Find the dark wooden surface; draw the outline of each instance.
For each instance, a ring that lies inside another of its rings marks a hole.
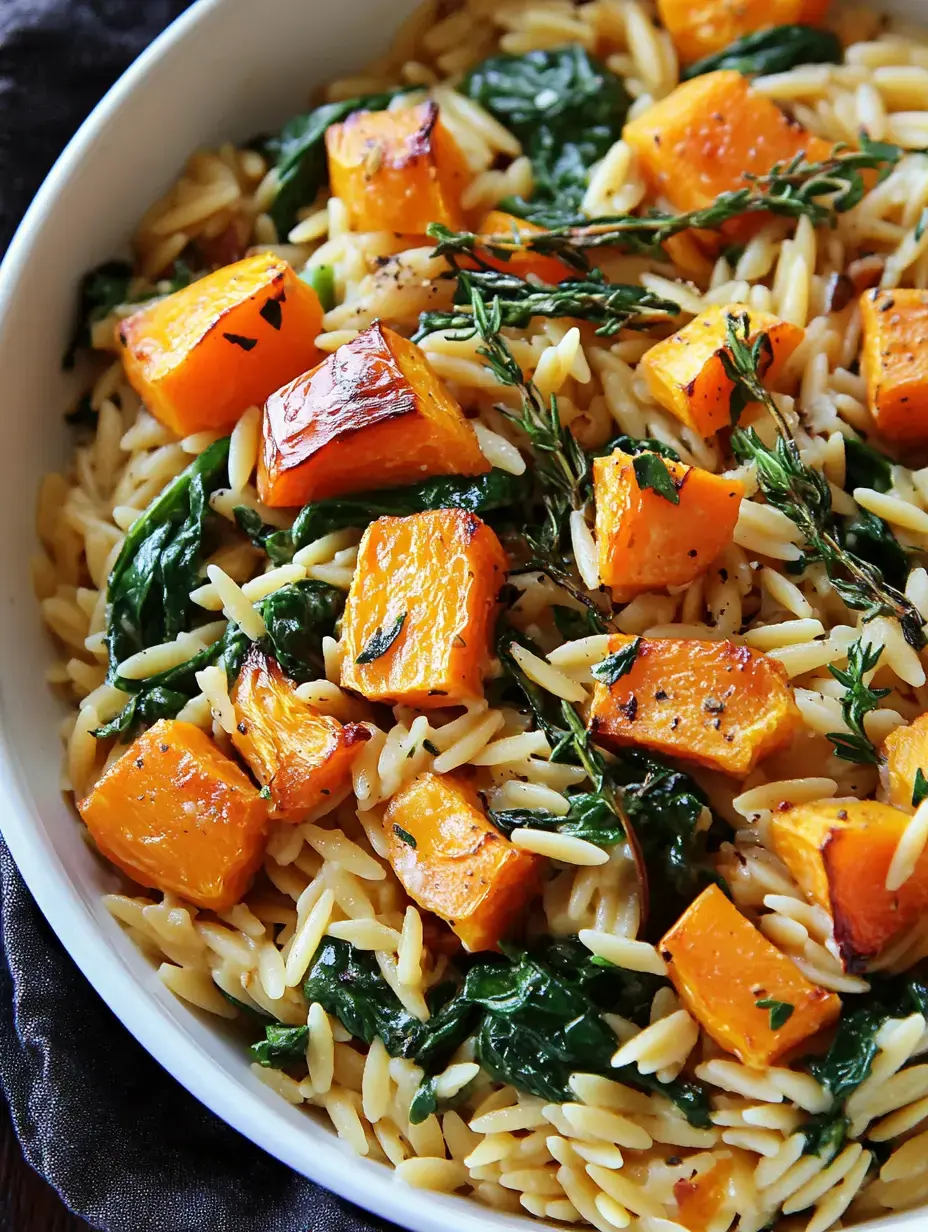
[[[89,1232],[89,1225],[68,1212],[52,1189],[25,1162],[11,1124],[5,1103],[0,1097],[0,1193],[7,1201],[12,1232]]]

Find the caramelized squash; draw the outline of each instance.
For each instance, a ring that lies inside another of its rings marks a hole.
[[[294,683],[283,673],[275,659],[266,657],[257,646],[252,646],[244,661],[231,695],[236,719],[233,743],[260,783],[270,791],[277,820],[300,821],[310,811],[349,784],[352,763],[371,732],[362,724],[343,725],[335,718],[321,714],[297,696]]]
[[[926,794],[922,780],[928,785],[928,714],[922,714],[910,724],[899,727],[887,736],[883,746],[883,753],[886,759],[886,778],[889,802],[902,810],[912,810]],[[916,796],[916,786],[920,789]],[[922,778],[918,778],[920,770]]]
[[[928,291],[912,289],[875,289],[864,292],[860,299],[862,331],[862,369],[866,377],[869,407],[879,431],[886,439],[912,445],[924,445],[928,440]]]
[[[454,474],[475,475],[490,469],[470,425],[431,367],[420,348],[377,321],[317,366],[274,393],[265,404],[257,481],[260,498],[269,506],[298,506],[322,498],[413,483],[434,475]]]
[[[731,422],[730,400],[734,385],[724,370],[721,354],[726,351],[728,317],[746,314],[749,320],[751,343],[763,332],[768,337],[772,353],[761,373],[768,388],[776,383],[788,358],[805,337],[803,329],[770,314],[737,303],[724,306],[712,306],[679,331],[648,349],[637,368],[644,377],[653,396],[666,410],[704,437],[709,438]]]
[[[847,970],[860,970],[900,931],[915,923],[928,904],[928,851],[924,852],[913,874],[898,891],[887,891],[885,881],[896,848],[911,815],[883,803],[853,799],[828,799],[773,813],[771,829],[774,848],[804,892],[833,915],[835,938]]]
[[[458,509],[440,509],[402,517],[383,517],[372,524],[363,537],[343,619],[342,641],[345,647],[340,683],[371,700],[429,708],[458,704],[483,697],[482,680],[490,658],[490,644],[499,590],[505,580],[508,560],[494,532],[474,514]]]
[[[637,640],[639,649],[630,670],[611,685],[596,683],[590,714],[590,729],[598,740],[617,746],[638,745],[690,760],[739,778],[747,776],[764,757],[789,745],[802,722],[783,668],[775,659],[729,641],[704,641],[692,639],[653,639],[617,635],[609,639],[610,654]]]
[[[331,189],[346,205],[354,231],[391,231],[403,234],[424,234],[429,223],[436,222],[457,229],[464,223],[459,196],[471,177],[465,158],[443,123],[435,101],[426,101],[375,112],[359,111],[327,129],[325,138]]]
[[[313,341],[321,331],[322,309],[315,291],[300,279],[283,259],[267,252],[228,265],[153,303],[123,321],[118,334],[127,378],[153,415],[179,436],[206,430],[226,431],[253,405],[261,405],[274,390],[318,362],[321,354]]]
[[[829,6],[829,0],[657,0],[658,15],[671,36],[681,62],[686,65],[723,50],[736,40],[744,36],[769,27],[795,24],[815,26],[823,22]]]
[[[748,187],[747,175],[764,176],[775,164],[789,161],[802,152],[812,161],[830,156],[832,146],[788,119],[771,100],[753,91],[745,78],[737,71],[721,70],[693,78],[625,125],[623,138],[638,154],[640,167],[654,193],[664,197],[680,212],[707,207],[723,192]],[[730,238],[746,238],[758,230],[763,214],[732,220],[722,230]]]
[[[523,249],[513,251],[509,259],[495,256],[485,248],[480,247],[480,257],[485,263],[496,269],[525,278],[531,274],[546,284],[555,284],[565,279],[579,277],[579,273],[555,258]],[[543,227],[500,210],[491,210],[481,222],[478,233],[482,236],[498,238],[514,236],[521,238],[543,231]]]
[[[470,952],[497,948],[539,887],[540,859],[513,846],[487,819],[472,788],[459,776],[425,773],[418,776],[391,798],[384,817],[385,831],[390,844],[389,860],[408,895],[418,904],[446,921]]]
[[[735,1054],[744,1064],[760,1070],[836,1021],[842,1008],[838,996],[809,982],[794,963],[740,913],[716,884],[703,891],[661,940],[659,948],[668,965],[669,975],[685,1007],[722,1048]]]
[[[709,1170],[698,1174],[689,1179],[681,1179],[674,1184],[673,1191],[678,1209],[675,1220],[690,1232],[711,1232],[716,1223],[717,1217],[728,1197],[728,1189],[733,1169],[732,1158],[721,1158]]]
[[[203,909],[227,910],[242,899],[263,858],[268,817],[267,805],[245,773],[198,728],[180,720],[160,720],[136,739],[127,752],[100,778],[88,796],[79,803],[79,810],[101,853],[138,884],[174,894]]]
[[[647,455],[652,465],[665,467],[678,497],[676,504],[652,488],[639,486],[633,457],[617,450],[608,456],[595,459],[593,466],[600,581],[611,588],[614,601],[625,602],[641,593],[667,586],[683,586],[699,576],[731,540],[745,489],[741,482],[720,477],[707,471],[662,458],[655,454]]]

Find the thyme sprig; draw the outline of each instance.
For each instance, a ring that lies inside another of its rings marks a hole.
[[[892,691],[887,688],[874,688],[865,682],[865,676],[876,668],[884,647],[870,645],[859,639],[848,648],[846,671],[830,664],[828,670],[846,690],[841,702],[842,714],[851,733],[829,733],[827,737],[834,745],[836,756],[843,760],[860,764],[880,765],[882,758],[865,731],[864,720],[867,714],[877,709],[880,701]]]
[[[544,520],[536,534],[524,529],[522,535],[532,555],[525,567],[542,572],[586,606],[600,633],[608,630],[599,610],[587,594],[573,582],[558,553],[568,512],[585,508],[589,488],[590,460],[572,433],[562,425],[555,395],[546,401],[533,381],[525,377],[500,332],[503,323],[501,303],[495,298],[488,306],[478,286],[471,288],[471,307],[473,328],[482,340],[478,352],[500,384],[518,390],[521,408],[517,413],[504,406],[497,408],[524,431],[535,460],[534,474],[545,513]]]
[[[765,176],[755,176],[745,172],[746,187],[720,194],[711,205],[676,215],[654,209],[644,214],[621,214],[585,219],[578,216],[558,225],[520,235],[515,230],[482,236],[472,232],[456,232],[440,224],[430,224],[428,234],[438,242],[434,255],[442,255],[453,262],[464,255],[471,256],[480,249],[507,260],[514,252],[527,250],[556,257],[580,271],[590,267],[586,250],[610,246],[634,255],[660,256],[663,243],[687,229],[717,230],[734,218],[757,213],[771,213],[796,220],[806,216],[813,226],[834,225],[839,215],[859,204],[867,189],[864,171],[876,171],[882,180],[904,154],[899,146],[870,140],[862,131],[858,150],[837,145],[829,158],[809,163],[801,152],[790,161],[776,164]]]
[[[439,330],[457,330],[461,339],[470,338],[476,329],[471,307],[472,289],[477,287],[486,301],[495,300],[499,306],[501,325],[524,329],[535,316],[555,318],[568,317],[596,324],[597,335],[612,336],[623,328],[644,328],[680,315],[679,305],[673,301],[661,298],[639,286],[608,283],[600,271],[591,271],[585,279],[566,280],[557,285],[533,284],[512,273],[488,268],[471,271],[457,270],[458,284],[454,306],[449,310],[423,313],[413,342]]]
[[[778,436],[773,448],[768,447],[753,429],[735,428],[730,441],[737,458],[755,463],[760,488],[768,504],[785,514],[802,533],[807,559],[821,561],[835,590],[848,607],[863,613],[864,622],[885,614],[897,619],[907,642],[918,650],[927,645],[923,619],[908,597],[887,582],[878,566],[849,551],[834,520],[830,490],[825,475],[805,465],[786,419],[761,380],[762,370],[771,352],[769,342],[763,334],[751,343],[748,315],[728,314],[726,351],[722,356],[723,367],[734,385],[732,409],[734,419],[748,402],[758,402],[769,412],[777,428]]]

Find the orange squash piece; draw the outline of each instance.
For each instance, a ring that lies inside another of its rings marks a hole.
[[[623,138],[637,152],[641,169],[652,190],[668,200],[678,211],[685,212],[711,205],[720,193],[749,186],[746,174],[764,176],[775,164],[789,161],[802,152],[812,161],[828,157],[833,147],[790,120],[773,102],[754,91],[738,71],[720,70],[687,81],[624,126]],[[761,224],[761,214],[730,221],[723,230],[730,238],[748,238]]]
[[[554,258],[523,249],[513,251],[509,259],[496,256],[481,246],[480,256],[488,265],[504,272],[509,272],[522,278],[533,275],[546,284],[555,284],[565,279],[579,276],[578,272]],[[543,227],[500,210],[491,210],[482,221],[478,233],[483,237],[523,238],[544,231]]]
[[[611,588],[614,601],[624,603],[640,593],[667,586],[684,586],[705,571],[714,558],[731,541],[745,489],[742,483],[717,476],[710,472],[652,455],[671,477],[680,503],[675,504],[652,489],[639,487],[633,457],[618,450],[608,456],[595,459],[593,466],[600,581]]]
[[[631,669],[612,685],[596,683],[590,714],[590,729],[598,740],[617,746],[639,745],[692,761],[740,778],[746,777],[764,757],[789,745],[802,722],[783,668],[778,661],[733,642],[689,639],[653,639],[617,635],[609,639],[610,654],[637,640],[639,648]]]
[[[773,846],[804,892],[833,915],[835,938],[847,970],[861,970],[897,933],[913,924],[928,906],[928,851],[922,855],[912,876],[896,891],[886,890],[885,881],[895,849],[910,819],[910,814],[874,800],[832,799],[796,806],[772,815]]]
[[[384,828],[390,843],[389,860],[408,895],[419,905],[445,920],[470,951],[496,949],[539,886],[540,859],[513,846],[487,819],[472,788],[458,776],[426,773],[419,775],[392,797],[384,815]]]
[[[918,446],[928,442],[928,292],[914,289],[873,290],[864,292],[860,299],[862,330],[862,368],[867,380],[869,406],[879,432],[889,440]]]
[[[373,523],[364,534],[343,618],[342,639],[345,648],[340,683],[371,700],[427,708],[458,704],[483,697],[482,680],[490,658],[490,643],[499,592],[509,563],[496,535],[477,515],[458,509],[439,509],[402,517],[383,517]],[[382,645],[389,643],[372,661],[358,662],[368,657],[378,642]]]
[[[837,996],[815,985],[736,908],[716,884],[703,891],[665,935],[658,946],[668,966],[669,975],[686,1009],[722,1048],[735,1054],[745,1065],[761,1069],[837,1020],[842,1004]],[[758,1002],[779,1002],[793,1007],[785,1021],[774,1030],[769,1007],[758,1006]]]
[[[736,40],[748,34],[773,26],[797,24],[816,26],[822,24],[829,6],[829,0],[657,0],[658,13],[661,21],[670,34],[681,62],[686,65],[723,50]]]
[[[679,331],[649,349],[637,366],[655,400],[682,422],[707,439],[731,423],[730,400],[734,385],[725,373],[721,356],[726,349],[728,318],[748,315],[751,343],[763,332],[768,336],[773,356],[762,373],[767,388],[776,383],[788,358],[804,339],[804,329],[769,314],[738,303],[724,306],[712,306]]]
[[[331,189],[345,203],[355,231],[392,231],[403,234],[424,234],[429,223],[436,222],[457,229],[463,224],[459,195],[472,177],[464,156],[442,122],[436,102],[429,100],[412,105],[379,111],[359,111],[327,129],[325,138]]]
[[[918,770],[928,781],[928,714],[922,714],[911,723],[894,730],[884,741],[883,752],[886,759],[886,777],[889,801],[898,808],[910,811],[915,805],[914,794]]]
[[[265,404],[257,481],[260,498],[269,506],[296,506],[327,497],[413,483],[434,475],[454,474],[475,475],[491,469],[462,410],[437,377],[420,348],[377,321],[317,366],[274,393]]]
[[[371,733],[363,724],[343,725],[333,717],[323,715],[296,695],[296,687],[273,658],[268,658],[254,645],[246,657],[231,695],[237,721],[232,741],[260,783],[270,790],[276,819],[298,821],[350,781],[351,764]]]
[[[152,414],[180,437],[203,430],[228,431],[251,405],[261,405],[273,391],[319,361],[321,355],[314,342],[321,330],[322,309],[315,291],[295,274],[285,260],[264,252],[218,270],[144,308],[122,322],[118,336],[128,379]]]
[[[682,1179],[674,1183],[673,1190],[678,1209],[675,1220],[690,1232],[711,1232],[713,1224],[728,1196],[728,1189],[733,1169],[731,1158],[722,1158],[709,1170],[695,1175],[690,1180]]]
[[[268,817],[268,807],[244,772],[218,749],[204,731],[186,722],[162,719],[137,738],[131,747],[99,780],[78,808],[101,853],[139,885],[177,894],[200,908],[223,911],[241,900],[262,861]]]

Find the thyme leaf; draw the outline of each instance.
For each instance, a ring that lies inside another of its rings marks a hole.
[[[367,664],[373,662],[384,655],[390,648],[396,640],[402,629],[408,613],[404,611],[388,626],[379,626],[374,632],[369,640],[355,660],[357,664]]]
[[[762,382],[760,369],[770,344],[762,342],[763,335],[751,343],[748,314],[728,314],[726,352],[722,354],[725,371],[734,384],[734,401],[741,405],[754,401],[762,403],[776,425],[778,436],[773,448],[768,447],[753,429],[734,428],[731,438],[732,449],[739,460],[755,462],[760,488],[768,504],[785,514],[803,534],[806,559],[822,561],[835,591],[849,608],[862,612],[865,622],[883,614],[897,619],[907,642],[918,651],[926,645],[924,622],[917,609],[901,591],[889,584],[878,566],[850,551],[835,521],[828,482],[822,473],[806,466],[786,419]]]
[[[829,664],[828,670],[846,690],[841,702],[842,714],[851,733],[828,733],[827,738],[834,744],[836,755],[843,760],[860,764],[879,764],[883,759],[864,730],[864,717],[877,708],[880,700],[892,691],[886,688],[871,688],[863,677],[875,669],[884,648],[871,646],[859,639],[848,648],[846,671]]]
[[[865,171],[876,170],[883,179],[902,157],[902,150],[896,145],[873,141],[862,131],[857,150],[838,145],[828,159],[808,163],[802,153],[789,161],[775,164],[765,176],[745,175],[746,187],[720,194],[710,206],[676,215],[654,209],[644,214],[622,214],[596,217],[585,222],[578,219],[519,236],[511,232],[486,235],[452,230],[439,223],[429,224],[428,233],[438,243],[433,255],[442,255],[452,261],[481,249],[508,260],[514,252],[526,250],[557,257],[577,270],[589,270],[588,250],[609,246],[634,255],[660,256],[663,244],[677,234],[695,228],[716,231],[733,218],[759,213],[771,213],[797,220],[805,216],[815,227],[835,224],[838,216],[857,205],[866,192]]]

